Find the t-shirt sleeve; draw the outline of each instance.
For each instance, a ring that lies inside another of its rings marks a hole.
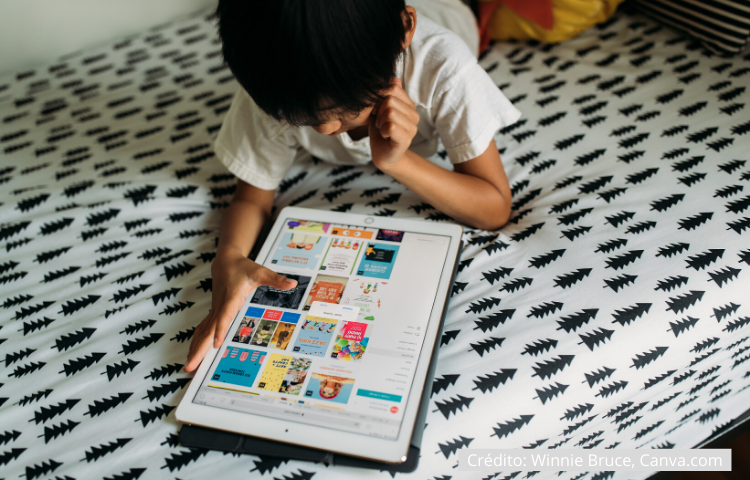
[[[452,164],[460,163],[476,158],[485,151],[498,130],[517,121],[521,114],[503,94],[482,67],[474,62],[463,66],[446,84],[443,89],[438,89],[434,103],[434,123]]]
[[[240,89],[235,96],[217,137],[214,146],[218,159],[235,175],[240,179],[251,185],[264,190],[273,190],[277,188],[293,161],[296,153],[297,143],[291,127],[270,117],[261,110],[244,90]]]

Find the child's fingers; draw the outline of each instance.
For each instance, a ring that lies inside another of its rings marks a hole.
[[[385,131],[388,138],[394,147],[403,147],[405,150],[410,145],[414,135],[409,133],[407,129],[402,126],[392,123],[386,123],[383,128]]]
[[[213,343],[215,348],[220,347],[228,329],[236,314],[242,306],[245,296],[239,292],[236,292],[223,302],[223,303],[217,310],[215,320],[214,342]],[[256,273],[255,286],[266,285],[283,290],[288,290],[297,286],[297,281],[288,278],[269,269],[264,268]]]
[[[415,109],[410,107],[399,100],[395,99],[380,107],[378,115],[376,117],[375,126],[379,128],[384,123],[388,121],[397,121],[401,123],[417,125],[419,122],[419,114]]]
[[[383,113],[387,113],[390,111],[399,111],[415,124],[419,122],[419,115],[413,102],[406,96],[406,100],[396,96],[390,96],[385,99],[379,107],[378,111],[379,115]]]
[[[263,275],[259,283],[261,285],[266,285],[282,290],[288,290],[295,287],[297,285],[297,281],[288,278],[269,269],[264,269]]]
[[[384,104],[386,104],[390,101],[397,99],[413,108],[415,105],[403,89],[401,80],[395,76],[391,81],[391,87],[383,92],[385,99],[381,102],[374,105],[370,115],[375,116],[380,112]]]
[[[403,146],[408,147],[416,133],[416,126],[406,122],[400,121],[392,118],[391,120],[383,122],[378,130],[377,130],[382,138],[389,140],[393,146]]]
[[[409,145],[416,134],[419,120],[419,115],[414,109],[410,109],[398,100],[390,102],[388,107],[381,107],[380,112],[376,118],[375,125],[379,132],[381,137],[389,139],[395,145]]]
[[[395,78],[392,82],[391,86],[387,91],[386,89],[385,95],[395,97],[399,99],[410,106],[414,107],[415,105],[402,86],[401,79]]]
[[[415,108],[417,106],[406,93],[403,89],[395,87],[388,92],[388,96],[383,103],[385,103],[390,99],[392,99],[400,101],[411,108]]]
[[[193,353],[196,349],[200,339],[207,336],[213,337],[213,329],[212,312],[209,313],[196,328],[189,347],[188,355],[188,359],[192,357]],[[210,330],[210,335],[206,335],[206,330]]]
[[[210,348],[213,337],[213,325],[212,314],[210,313],[199,325],[194,333],[189,349],[185,371],[190,372],[196,369],[200,364],[206,353]]]
[[[393,137],[395,133],[396,128],[395,124],[391,122],[388,122],[379,127],[380,134],[384,139],[395,140]]]
[[[201,339],[198,345],[195,349],[192,354],[188,356],[188,360],[184,369],[187,372],[191,372],[195,370],[199,366],[206,354],[210,350],[212,337],[208,336]]]
[[[381,113],[376,117],[375,124],[376,128],[382,130],[383,126],[387,123],[395,123],[401,125],[406,125],[408,121],[408,115],[398,109],[393,107],[390,107],[385,109],[381,109]]]
[[[376,103],[373,107],[373,108],[370,115],[372,116],[376,116],[379,110],[380,104],[381,103]]]
[[[215,320],[214,340],[213,344],[214,348],[220,347],[228,329],[236,314],[240,309],[244,303],[245,297],[238,293],[237,293],[222,304],[217,310]]]

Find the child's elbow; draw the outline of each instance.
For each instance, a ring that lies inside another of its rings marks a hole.
[[[491,231],[498,230],[505,226],[508,221],[508,217],[505,218],[481,220],[472,226],[479,229],[487,231]]]
[[[510,218],[510,205],[505,204],[500,207],[489,210],[484,212],[470,224],[472,227],[488,231],[498,230],[506,225]]]

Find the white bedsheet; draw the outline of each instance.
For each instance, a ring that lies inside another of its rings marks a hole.
[[[620,16],[561,45],[495,44],[480,62],[524,114],[521,120],[496,136],[514,192],[513,220],[499,232],[468,231],[443,336],[419,468],[410,478],[521,478],[604,479],[645,478],[647,473],[534,473],[505,471],[489,476],[457,471],[457,451],[462,448],[689,448],[722,431],[748,407],[749,364],[750,166],[747,162],[749,57],[713,58],[678,35],[641,17]],[[191,376],[182,371],[191,333],[210,307],[210,271],[221,212],[233,192],[234,178],[213,158],[211,143],[237,85],[221,62],[219,46],[206,13],[0,81],[0,286],[0,351],[6,360],[0,369],[0,470],[5,478],[206,478],[211,476],[289,479],[391,478],[389,472],[364,471],[264,457],[238,456],[181,447],[176,442],[179,425],[173,413]],[[309,160],[295,165],[279,192],[277,204],[443,221],[448,219],[372,167],[337,167]]]

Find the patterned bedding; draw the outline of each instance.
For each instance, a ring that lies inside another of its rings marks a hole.
[[[642,17],[622,14],[561,45],[496,44],[479,61],[525,115],[496,136],[514,193],[512,221],[498,233],[468,229],[444,330],[418,472],[408,475],[184,448],[177,443],[178,424],[173,413],[192,377],[182,370],[191,334],[210,306],[210,271],[221,214],[234,191],[234,178],[214,159],[211,144],[238,86],[222,60],[207,11],[115,43],[75,54],[50,65],[0,79],[0,303],[0,470],[4,478],[207,478],[219,472],[226,478],[325,479],[375,478],[596,479],[646,478],[649,473],[500,471],[488,476],[456,470],[458,450],[464,448],[691,448],[725,431],[748,406],[750,379],[750,241],[750,167],[748,157],[750,55],[724,59],[706,53],[693,42]],[[278,191],[277,208],[288,205],[444,222],[449,219],[372,167],[331,166],[310,157],[295,165]],[[448,166],[443,152],[432,160]]]

